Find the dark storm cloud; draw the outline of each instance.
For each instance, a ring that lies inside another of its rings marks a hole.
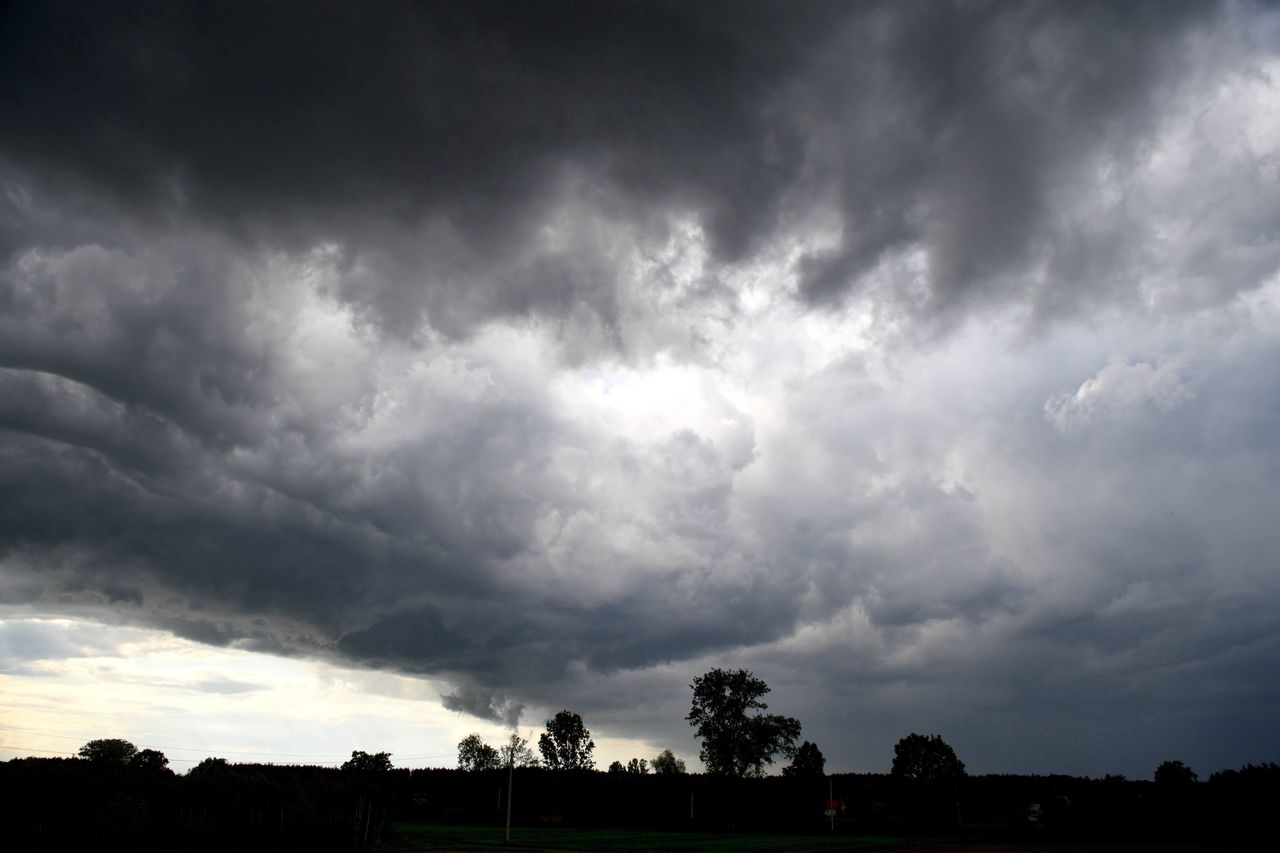
[[[1200,126],[1213,111],[1211,99],[1194,88],[1207,63],[1222,73],[1258,74],[1250,59],[1236,65],[1202,40],[1203,25],[1239,26],[1233,13],[1248,13],[1248,7],[1170,3],[977,4],[900,7],[872,28],[855,27],[860,47],[825,59],[826,75],[810,78],[800,119],[810,125],[809,137],[830,148],[810,164],[838,217],[836,247],[802,260],[800,292],[818,304],[879,286],[912,316],[953,322],[976,307],[1023,303],[1037,316],[1050,318],[1133,296],[1151,264],[1164,267],[1169,286],[1204,273],[1192,258],[1153,260],[1159,214],[1144,220],[1141,181],[1169,128]],[[1232,218],[1244,212],[1266,248],[1256,257],[1231,259],[1211,248],[1213,288],[1223,295],[1254,287],[1275,269],[1275,206],[1246,190],[1252,200],[1238,204],[1221,199]],[[1244,159],[1249,164],[1226,181],[1244,188],[1269,156],[1265,147]],[[891,264],[915,253],[926,261],[915,282]],[[1179,115],[1174,106],[1189,96],[1202,110]],[[1188,194],[1172,203],[1192,209],[1199,205]]]
[[[514,725],[525,705],[573,707],[655,740],[682,716],[691,666],[757,665],[841,764],[872,763],[870,746],[839,747],[850,708],[867,695],[869,735],[889,742],[935,715],[994,756],[1008,757],[992,723],[1078,707],[1140,728],[1142,708],[1173,698],[1179,673],[1195,673],[1205,726],[1231,720],[1230,683],[1251,703],[1275,702],[1263,685],[1278,626],[1261,603],[1275,601],[1275,323],[1248,300],[1280,266],[1273,127],[1275,14],[1248,3],[482,3],[446,4],[6,4],[0,41],[0,600],[60,612],[111,614],[215,645],[322,656],[450,679],[446,708]],[[964,323],[1014,315],[1020,342],[985,345]],[[1055,334],[1076,315],[1105,328],[1109,342]]]
[[[779,198],[797,166],[795,134],[767,108],[775,88],[804,57],[803,47],[830,12],[817,5],[787,8],[771,4],[529,4],[504,2],[370,7],[320,3],[131,6],[127,9],[29,4],[10,6],[3,45],[5,155],[59,190],[69,182],[106,196],[144,221],[159,223],[193,216],[238,235],[273,241],[337,240],[350,252],[383,257],[393,230],[407,229],[395,254],[420,241],[419,228],[435,228],[430,264],[396,269],[391,282],[363,282],[346,293],[390,326],[405,307],[448,329],[491,313],[556,310],[581,288],[551,271],[527,283],[484,281],[502,259],[519,258],[568,181],[622,217],[674,203],[702,213],[721,253],[741,256],[777,214]],[[432,299],[431,290],[457,286],[481,291]]]
[[[514,727],[518,725],[524,704],[508,701],[487,691],[463,683],[452,693],[442,695],[442,703],[447,709]]]
[[[537,246],[538,231],[568,198],[659,235],[669,209],[689,210],[703,223],[719,261],[742,260],[777,234],[808,226],[813,210],[831,207],[839,235],[834,248],[802,259],[800,294],[819,303],[865,289],[879,263],[913,249],[930,257],[924,294],[897,280],[890,287],[913,312],[946,312],[1013,296],[1053,310],[1129,282],[1143,225],[1114,210],[1100,230],[1069,196],[1107,175],[1120,186],[1148,153],[1147,142],[1195,62],[1229,63],[1249,73],[1249,49],[1234,59],[1195,40],[1201,25],[1237,26],[1250,7],[1135,2],[1050,4],[707,3],[358,5],[321,3],[100,5],[14,4],[8,8],[0,69],[7,91],[3,153],[17,179],[63,196],[87,192],[154,226],[193,218],[245,239],[289,246],[332,240],[347,253],[350,269],[338,292],[391,332],[411,333],[424,318],[439,329],[460,333],[489,315],[559,314],[578,300],[615,325],[610,264],[548,253]],[[1231,288],[1249,287],[1254,263]]]
[[[332,644],[337,653],[368,664],[425,672],[466,673],[505,685],[535,676],[551,682],[563,677],[567,660],[580,659],[607,670],[776,634],[796,615],[749,597],[731,614],[717,585],[672,596],[662,588],[629,590],[630,607],[557,603],[563,585],[504,579],[503,565],[533,548],[530,524],[545,505],[568,507],[585,499],[535,468],[523,482],[512,471],[546,454],[558,440],[536,395],[432,416],[429,435],[387,454],[344,461],[322,425],[290,425],[305,441],[297,446],[264,435],[281,413],[250,408],[234,441],[226,437],[221,420],[206,417],[225,403],[215,386],[181,383],[181,393],[163,397],[141,383],[99,387],[52,373],[59,365],[40,362],[41,370],[6,368],[0,374],[4,394],[4,492],[11,496],[0,515],[9,598],[29,597],[34,585],[47,605],[85,601],[134,610],[141,618],[198,641],[317,653]],[[139,361],[135,368],[150,371],[159,385],[197,367],[197,360]],[[146,350],[132,345],[121,353],[81,340],[86,371]],[[680,468],[664,475],[673,487],[687,488],[691,472]],[[725,477],[714,456],[702,460],[712,478]],[[57,351],[57,337],[26,335]],[[671,616],[659,630],[651,614],[666,610]],[[509,600],[540,602],[511,610]],[[709,496],[695,489],[691,501],[702,504]],[[545,655],[548,636],[561,651]],[[221,331],[233,342],[237,335],[231,324]],[[97,377],[62,368],[88,382]],[[688,516],[677,502],[666,511]],[[675,438],[677,454],[688,439]]]

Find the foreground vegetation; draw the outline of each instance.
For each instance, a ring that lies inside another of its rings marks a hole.
[[[381,846],[388,850],[471,850],[512,849],[530,851],[650,851],[656,853],[720,853],[730,851],[751,851],[755,853],[809,853],[881,846],[905,841],[891,836],[851,836],[742,833],[682,832],[598,828],[576,829],[534,827],[515,830],[510,843],[505,842],[503,829],[490,827],[443,826],[411,823],[398,823],[393,825],[388,841]]]
[[[1215,845],[1227,850],[1275,834],[1274,802],[1280,801],[1280,765],[1264,765],[1213,774],[1208,781],[1135,781],[1054,776],[971,776],[938,785],[881,773],[735,779],[698,774],[628,774],[524,768],[514,770],[511,809],[513,849],[550,850],[845,850],[891,839],[937,838],[1007,843]],[[16,759],[0,765],[0,802],[5,803],[7,850],[125,849],[134,851],[340,849],[387,847],[398,849],[493,849],[500,846],[508,803],[506,770],[396,770],[380,757],[357,753],[344,769],[207,761],[185,776],[174,775],[151,756],[116,764],[86,758]],[[834,815],[825,815],[828,792],[837,805]]]

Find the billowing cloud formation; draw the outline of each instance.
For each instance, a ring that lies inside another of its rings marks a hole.
[[[52,612],[103,612],[205,641],[448,677],[447,708],[511,723],[525,707],[573,707],[639,737],[680,738],[689,677],[718,662],[756,668],[838,764],[871,768],[906,729],[943,730],[976,769],[1134,770],[1170,755],[1224,764],[1275,757],[1276,552],[1280,231],[1277,15],[1252,4],[456,4],[279,4],[127,8],[10,4],[0,30],[0,250],[0,599]]]
[[[515,703],[496,698],[489,694],[471,689],[463,688],[453,693],[445,694],[442,698],[442,704],[449,709],[514,727],[518,725],[523,707],[521,703]]]

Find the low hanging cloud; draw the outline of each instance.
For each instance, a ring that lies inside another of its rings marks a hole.
[[[0,31],[0,244],[0,602],[150,625],[204,642],[443,677],[446,708],[514,726],[525,708],[570,707],[631,736],[678,743],[690,677],[713,664],[755,667],[838,765],[868,770],[907,728],[943,729],[972,768],[1099,771],[1143,767],[1176,741],[1194,761],[1259,761],[1279,747],[1259,711],[1280,703],[1267,675],[1276,650],[1275,479],[1278,202],[1276,11],[1262,4],[670,4],[221,4],[217,6],[9,4]],[[1248,730],[1260,754],[1216,733]]]
[[[512,702],[485,692],[462,686],[454,692],[442,695],[442,703],[446,709],[503,724],[514,729],[518,725],[524,704]]]

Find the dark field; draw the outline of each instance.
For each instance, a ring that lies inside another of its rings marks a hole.
[[[748,851],[752,853],[837,853],[841,851],[876,851],[880,853],[1099,853],[1155,853],[1162,850],[1177,853],[1201,853],[1245,849],[1265,849],[1234,844],[1180,846],[1176,845],[1026,844],[972,843],[926,839],[916,840],[879,836],[805,836],[747,833],[701,833],[655,832],[609,829],[513,828],[511,843],[504,842],[503,828],[398,823],[393,825],[390,839],[381,849],[401,851],[489,851],[510,850],[533,851],[626,851],[630,853],[727,853],[731,851]]]
[[[0,763],[0,800],[7,815],[5,850],[127,849],[133,853],[171,853],[175,851],[318,850],[772,851],[907,850],[929,853],[988,850],[1015,853],[1030,851],[1196,851],[1265,849],[1277,830],[1274,808],[1280,794],[1280,768],[1268,764],[1213,775],[1209,781],[1180,784],[1057,776],[978,776],[943,785],[915,783],[880,774],[837,774],[820,780],[779,777],[734,780],[695,774],[661,776],[533,769],[479,771],[394,769],[369,773],[334,768],[213,762],[180,777],[163,768],[105,766],[86,759],[30,759]],[[839,804],[832,831],[822,808],[829,794]],[[512,843],[504,843],[502,830],[510,790]]]
[[[808,837],[789,835],[744,833],[740,834],[692,833],[604,829],[513,828],[511,842],[506,844],[502,827],[437,826],[418,824],[394,824],[391,837],[384,849],[436,851],[452,850],[601,851],[686,851],[693,853],[720,851],[757,851],[761,853],[783,853],[787,851],[832,851],[881,847],[902,841],[883,837],[850,838]]]

